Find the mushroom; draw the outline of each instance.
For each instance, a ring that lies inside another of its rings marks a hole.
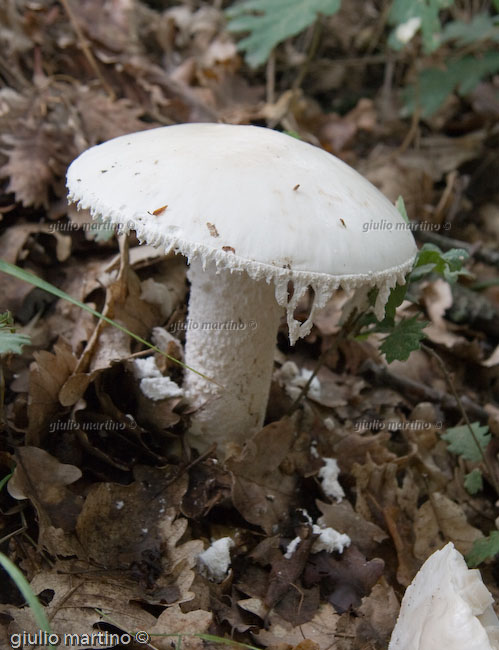
[[[271,129],[242,125],[210,124],[180,124],[122,136],[87,150],[70,165],[67,177],[69,199],[90,210],[92,216],[107,219],[124,229],[135,229],[139,239],[186,256],[190,266],[188,272],[191,288],[186,335],[185,362],[214,381],[187,371],[184,389],[195,407],[190,434],[191,443],[199,449],[230,440],[240,443],[263,425],[271,379],[277,331],[285,309],[291,345],[310,332],[315,315],[339,287],[349,291],[378,287],[376,314],[381,317],[391,288],[410,270],[416,249],[412,234],[395,207],[375,187],[339,159],[317,147]],[[313,297],[310,315],[303,324],[294,319],[295,308],[310,287]]]
[[[406,591],[402,601],[400,612],[391,639],[388,650],[499,650],[499,621],[492,607],[493,599],[490,593],[482,581],[480,573],[477,569],[469,570],[463,557],[454,547],[453,543],[449,543],[443,548],[433,553],[425,562]]]

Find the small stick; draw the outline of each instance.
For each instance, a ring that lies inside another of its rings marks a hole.
[[[88,62],[112,101],[116,100],[116,95],[111,87],[104,78],[95,59],[95,58],[81,29],[71,8],[68,0],[60,0],[75,32],[79,41],[80,46]]]

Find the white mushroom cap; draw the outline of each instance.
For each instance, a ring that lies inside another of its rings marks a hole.
[[[444,548],[432,554],[423,565],[404,595],[398,619],[389,646],[389,650],[499,650],[499,622],[492,607],[493,599],[489,591],[483,583],[478,569],[469,570],[463,557],[454,547],[453,543],[448,543]]]
[[[274,281],[277,303],[287,311],[291,343],[310,331],[315,310],[322,308],[339,285],[348,290],[367,285],[379,287],[377,314],[381,317],[390,288],[403,281],[411,266],[416,250],[412,235],[396,208],[371,184],[343,162],[321,149],[284,134],[261,127],[214,124],[181,124],[122,136],[86,151],[70,165],[67,179],[71,199],[96,215],[128,229],[135,229],[139,238],[180,253],[191,259],[198,257],[204,262],[215,262],[216,268],[247,272],[252,279]],[[309,285],[315,290],[314,305],[309,320],[300,326],[293,318],[294,307]],[[294,283],[294,297],[288,302],[288,280]]]

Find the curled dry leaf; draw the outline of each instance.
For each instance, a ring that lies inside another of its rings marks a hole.
[[[133,271],[129,270],[126,279],[127,294],[125,300],[120,297],[122,286],[119,279],[110,282],[107,287],[105,306],[103,310],[105,314],[111,314],[114,320],[137,335],[142,337],[147,336],[152,326],[156,324],[157,313],[150,303],[140,300],[141,288],[139,279]],[[130,354],[131,344],[132,339],[124,332],[110,325],[104,325],[92,353],[91,370],[107,368],[113,360],[118,360]]]
[[[316,612],[319,605],[319,593],[317,589],[306,589],[301,586],[301,577],[309,557],[312,546],[316,537],[308,530],[308,535],[302,539],[292,556],[288,559],[279,552],[274,552],[269,559],[271,563],[271,570],[265,596],[264,603],[269,610],[274,609],[285,620],[299,624],[304,623],[312,619]]]
[[[133,570],[138,579],[147,588],[147,598],[152,602],[182,602],[191,599],[193,595],[189,592],[194,576],[192,569],[196,563],[196,556],[204,549],[201,540],[177,544],[187,528],[187,520],[177,517],[180,502],[187,488],[187,475],[176,476],[163,471],[145,467],[137,467],[135,473],[137,480],[129,486],[107,483],[96,484],[89,492],[76,526],[78,539],[90,558],[102,566],[115,569]]]
[[[357,546],[363,553],[371,553],[378,544],[388,538],[388,536],[385,531],[375,524],[363,518],[360,514],[356,513],[352,506],[346,499],[339,503],[329,504],[320,501],[316,501],[317,506],[322,513],[322,517],[317,522],[323,527],[330,527],[349,536],[353,544]]]
[[[415,540],[414,545],[414,554],[417,559],[423,561],[435,551],[443,547],[447,542],[452,541],[458,550],[463,554],[467,554],[477,539],[483,538],[483,532],[469,524],[462,506],[456,503],[440,492],[433,492],[430,497],[416,512],[414,523]]]
[[[232,495],[234,505],[248,522],[260,526],[269,534],[287,516],[290,503],[293,497],[297,479],[293,476],[286,475],[279,467],[291,449],[295,433],[295,428],[292,420],[284,417],[282,420],[269,424],[247,441],[239,457],[228,459],[227,466],[234,476]]]
[[[340,617],[329,603],[321,605],[312,620],[301,625],[295,626],[275,614],[270,614],[268,629],[261,629],[258,634],[253,635],[256,642],[265,646],[279,646],[283,643],[293,647],[301,643],[306,639],[311,640],[319,646],[320,650],[332,650],[335,642],[335,632],[338,621]]]
[[[28,406],[28,417],[29,421],[28,442],[37,445],[45,438],[48,421],[62,408],[59,401],[59,392],[66,381],[76,367],[77,361],[69,346],[65,342],[61,341],[55,345],[53,354],[45,351],[34,353],[35,361],[30,368],[30,400]]]
[[[71,562],[58,562],[52,572],[40,571],[29,584],[36,597],[43,593],[43,601],[49,603],[44,606],[45,613],[51,624],[51,629],[63,638],[65,634],[80,635],[90,635],[96,632],[95,624],[111,621],[122,630],[133,633],[138,630],[150,630],[157,619],[132,600],[140,597],[134,582],[126,579],[122,575],[89,575],[88,566],[78,566]],[[27,632],[35,635],[39,630],[39,624],[33,616],[33,610],[29,607],[2,606],[1,612],[9,615],[13,620],[8,627],[9,634]],[[78,650],[89,647],[88,643],[78,644],[75,637],[71,647]],[[99,611],[103,611],[105,616],[100,616]]]
[[[15,193],[16,200],[26,206],[49,208],[49,190],[54,189],[61,197],[64,193],[62,181],[65,166],[71,157],[71,152],[64,151],[64,146],[61,142],[61,134],[53,125],[41,123],[34,128],[24,129],[24,135],[3,135],[2,140],[7,146],[2,148],[2,152],[8,156],[8,162],[0,168],[0,178],[10,178],[6,191]]]
[[[76,524],[76,520],[82,505],[82,500],[65,487],[81,478],[82,472],[76,466],[61,463],[47,452],[37,447],[28,446],[17,448],[17,464],[12,477],[7,486],[9,494],[16,499],[29,499],[37,509],[40,530],[42,534],[44,528],[51,525],[66,531],[73,531]]]
[[[440,278],[426,285],[422,292],[422,298],[431,322],[425,329],[425,333],[431,341],[444,345],[450,348],[459,343],[463,343],[466,341],[464,337],[456,334],[451,330],[456,327],[444,319],[445,311],[451,307],[453,303],[452,290],[450,285]]]
[[[202,639],[196,637],[197,634],[207,633],[212,622],[213,615],[209,612],[202,610],[196,610],[185,613],[181,610],[179,606],[175,605],[164,610],[155,623],[151,628],[147,630],[151,635],[154,635],[154,646],[160,650],[171,650],[176,633],[182,634],[181,647],[185,650],[203,650],[205,645]]]
[[[316,584],[321,584],[321,592],[326,594],[326,598],[334,607],[338,613],[343,613],[353,607],[358,607],[361,603],[361,599],[368,594],[383,572],[384,564],[383,560],[377,558],[367,561],[365,557],[355,546],[350,545],[338,559],[324,551],[311,556],[305,570],[305,583],[309,585]]]
[[[395,463],[391,462],[381,465],[375,464],[368,455],[367,462],[363,465],[354,465],[352,472],[356,479],[357,501],[355,510],[367,519],[384,523],[392,539],[397,552],[398,565],[397,578],[401,584],[408,585],[417,570],[418,563],[412,552],[412,547],[414,539],[413,526],[413,521],[417,507],[419,488],[411,471],[407,470],[400,486],[397,475],[399,468]]]
[[[386,647],[396,622],[399,611],[399,603],[396,595],[392,587],[382,578],[373,588],[370,594],[363,599],[361,605],[358,609],[358,613],[359,617],[356,622],[356,635],[360,642],[367,642],[373,639],[379,643],[382,648]]]
[[[75,105],[81,117],[83,129],[86,136],[85,148],[108,140],[124,134],[136,132],[157,126],[157,124],[143,122],[139,118],[144,112],[143,108],[127,99],[112,100],[109,96],[102,91],[84,86],[79,86],[76,92]]]

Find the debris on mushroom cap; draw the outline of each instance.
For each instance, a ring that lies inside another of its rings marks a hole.
[[[492,607],[493,598],[482,581],[479,570],[469,570],[463,557],[454,547],[453,543],[448,543],[444,548],[432,554],[426,561],[406,591],[402,602],[399,616],[392,635],[388,650],[499,650],[499,621]]]
[[[246,271],[253,280],[274,281],[278,305],[286,307],[291,343],[310,331],[315,312],[323,307],[339,286],[349,291],[365,285],[379,288],[376,310],[380,318],[390,290],[410,270],[416,250],[412,234],[395,207],[371,184],[347,165],[322,149],[270,129],[251,126],[212,124],[182,124],[126,135],[89,149],[73,162],[68,171],[69,198],[92,213],[126,229],[135,229],[139,238],[194,259],[215,263],[218,270]],[[293,311],[309,286],[314,290],[314,300],[310,316],[303,325],[294,320]],[[288,296],[288,284],[291,279],[294,289],[292,297]]]

